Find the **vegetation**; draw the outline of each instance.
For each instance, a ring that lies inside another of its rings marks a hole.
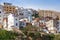
[[[42,36],[42,40],[54,40],[55,35],[53,34],[47,34]]]
[[[36,14],[31,15],[34,16],[35,18],[39,17],[39,15],[35,13]]]
[[[60,34],[56,34],[58,35],[55,35],[54,40],[60,40]]]
[[[32,38],[32,40],[60,40],[60,34],[56,35],[52,34],[48,34],[43,32],[42,33],[37,31],[37,27],[35,27],[30,25],[26,27],[21,30],[23,31],[26,36],[27,34],[27,36]],[[45,34],[42,34],[43,33]]]
[[[20,29],[23,30],[21,31],[25,33],[24,34],[28,37],[24,38],[23,35],[21,39],[25,40],[29,40],[29,36],[32,40],[60,40],[60,34],[55,34],[57,35],[51,34],[49,34],[42,32],[37,31],[37,27],[31,26],[31,25],[24,28]],[[0,40],[15,40],[18,36],[19,38],[20,40],[20,38],[19,34],[16,33],[11,31],[1,30],[0,31]],[[35,30],[32,30],[33,29]]]
[[[0,40],[15,40],[15,39],[17,35],[17,34],[10,31],[2,30],[0,30]]]

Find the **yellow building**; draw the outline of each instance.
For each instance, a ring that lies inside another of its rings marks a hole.
[[[16,7],[9,3],[4,3],[4,4],[3,8],[4,12],[9,13],[17,13]]]

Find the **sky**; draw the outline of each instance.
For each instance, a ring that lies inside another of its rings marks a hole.
[[[0,4],[4,3],[5,2],[12,3],[14,5],[21,7],[28,8],[32,8],[37,10],[38,9],[47,10],[51,10],[60,11],[60,0],[0,0]]]

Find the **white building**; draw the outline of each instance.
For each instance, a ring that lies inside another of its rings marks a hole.
[[[58,26],[57,31],[60,32],[60,20],[58,21],[59,23],[58,25],[57,28]]]
[[[21,19],[20,21],[19,19],[19,27],[21,28],[26,27],[26,20],[25,19]]]
[[[32,14],[33,14],[32,10],[29,9],[19,8],[18,7],[18,11],[19,19],[27,18],[29,21],[30,23],[32,20]]]
[[[7,19],[9,18],[7,18],[9,14],[5,14],[5,12],[3,8],[3,5],[0,5],[0,25],[2,25],[2,26],[5,30],[8,26],[8,20]]]
[[[38,20],[33,20],[32,23],[33,26],[39,27],[39,22],[36,21]]]
[[[0,24],[3,24],[3,14],[4,14],[3,10],[3,6],[1,4],[0,6]]]
[[[7,18],[4,22],[4,29],[8,30],[12,30],[12,27],[18,28],[19,30],[19,18],[15,16],[15,15],[10,13]]]
[[[18,15],[19,15],[19,19],[20,19],[24,18],[24,14],[22,12],[24,8],[21,8],[17,7]]]
[[[4,6],[0,5],[0,28],[4,27],[3,26],[3,13],[4,15],[3,8],[3,7]]]
[[[7,18],[4,18],[3,21],[3,29],[7,30],[8,26],[8,22]]]
[[[53,20],[50,20],[45,22],[47,29],[48,27],[49,32],[54,33],[55,33],[54,22]]]
[[[15,14],[10,14],[8,17],[8,27],[15,27],[19,29],[19,20],[18,16],[13,15]]]

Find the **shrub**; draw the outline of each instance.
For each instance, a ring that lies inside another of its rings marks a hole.
[[[55,36],[54,40],[60,40],[60,34],[59,34],[55,35]]]
[[[0,30],[0,40],[14,40],[16,38],[17,34],[10,31],[2,30]]]
[[[42,38],[42,40],[54,40],[55,35],[53,34],[46,34],[48,35],[43,35]]]

